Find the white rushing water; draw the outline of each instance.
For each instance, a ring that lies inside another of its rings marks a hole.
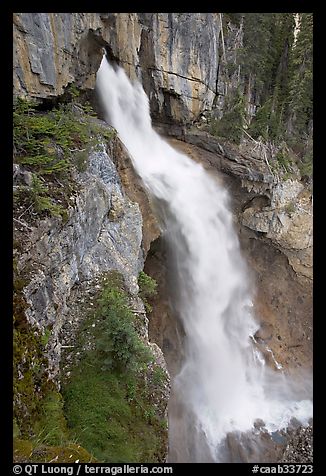
[[[185,362],[174,382],[174,392],[182,403],[184,419],[178,421],[180,441],[189,446],[187,452],[192,452],[195,462],[206,457],[200,454],[203,441],[211,461],[220,461],[220,450],[227,433],[252,431],[258,419],[263,421],[265,430],[272,432],[287,427],[293,416],[305,426],[312,415],[312,403],[310,397],[310,384],[302,377],[299,384],[281,371],[274,371],[266,365],[252,338],[259,326],[253,316],[251,285],[246,265],[241,255],[237,234],[234,229],[227,191],[210,176],[201,165],[174,149],[152,129],[148,99],[140,83],[130,81],[122,68],[110,65],[104,57],[97,75],[97,90],[104,108],[107,122],[113,126],[129,152],[135,168],[152,196],[165,205],[166,209],[163,233],[174,251],[175,268],[178,280],[178,311],[182,320],[185,333]],[[190,457],[178,453],[179,462]],[[174,423],[170,421],[170,433]]]

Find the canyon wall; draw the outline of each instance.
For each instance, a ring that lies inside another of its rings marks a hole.
[[[14,86],[16,95],[40,98],[54,97],[62,94],[69,83],[73,83],[82,88],[94,88],[96,71],[99,67],[103,52],[102,48],[106,49],[110,57],[125,67],[131,78],[138,78],[142,80],[145,90],[149,97],[153,116],[170,121],[189,122],[198,116],[202,111],[211,107],[215,96],[217,75],[220,26],[218,14],[201,13],[159,13],[155,14],[135,13],[84,13],[21,13],[14,15]]]
[[[227,104],[226,97],[241,85],[240,70],[226,66],[235,63],[243,38],[242,27],[226,23],[222,42],[221,16],[215,13],[15,13],[14,18],[14,96],[34,100],[44,110],[58,100],[73,86],[81,91],[92,92],[95,86],[95,79],[104,51],[111,60],[123,66],[131,78],[141,80],[149,99],[152,116],[162,134],[179,139],[175,144],[210,170],[220,175],[231,193],[234,214],[243,248],[252,270],[257,288],[256,308],[263,328],[257,338],[269,343],[278,361],[285,365],[311,365],[312,339],[312,193],[297,176],[279,179],[261,153],[239,148],[210,134],[188,126],[213,109],[216,116],[221,117]],[[171,325],[171,318],[162,319],[162,311],[168,315],[167,304],[161,306],[159,297],[151,317],[150,336],[144,305],[138,295],[137,277],[154,242],[160,233],[147,196],[133,170],[127,153],[118,139],[108,142],[104,138],[87,156],[87,167],[82,172],[74,169],[74,191],[68,196],[66,218],[38,217],[29,222],[24,204],[15,211],[15,254],[17,273],[25,279],[19,284],[27,304],[24,312],[29,323],[44,334],[49,327],[51,331],[46,347],[49,360],[49,374],[55,380],[59,374],[63,346],[72,344],[63,331],[69,327],[72,334],[78,332],[73,321],[79,322],[78,308],[82,290],[91,295],[99,284],[97,279],[102,274],[116,269],[123,275],[137,315],[144,316],[140,332],[152,347],[157,362],[164,370],[166,366],[161,349],[148,341],[152,338],[164,350],[164,329]],[[18,191],[33,187],[30,168],[14,161],[14,185]],[[248,112],[253,115],[255,111],[255,100],[249,87],[246,92]],[[168,390],[167,386],[161,396],[162,413],[166,409]],[[147,268],[158,276],[164,272],[154,270],[148,259]],[[166,338],[166,348],[175,344]],[[174,332],[168,329],[165,334],[172,337]]]

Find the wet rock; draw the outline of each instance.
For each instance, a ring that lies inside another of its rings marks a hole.
[[[254,334],[255,339],[260,339],[265,341],[271,339],[273,334],[273,327],[270,323],[262,322],[260,327],[256,333]]]
[[[306,427],[301,427],[297,429],[291,437],[283,454],[280,462],[289,463],[313,463],[313,428],[310,426]]]
[[[258,324],[262,322],[270,324],[273,329],[272,337],[265,342],[261,341],[257,344],[268,365],[277,371],[280,364],[285,369],[291,367],[301,367],[310,369],[312,365],[312,281],[304,275],[310,269],[306,266],[311,248],[299,249],[300,240],[306,240],[306,230],[302,226],[300,238],[300,228],[297,228],[297,241],[287,245],[283,242],[276,242],[271,234],[260,233],[255,229],[245,226],[243,218],[247,210],[262,214],[270,208],[273,195],[273,187],[278,183],[245,180],[241,178],[241,171],[237,168],[233,173],[231,164],[221,172],[218,154],[177,139],[169,139],[171,145],[203,165],[208,172],[230,192],[230,206],[239,235],[242,251],[248,263],[254,295],[254,314]],[[156,342],[163,348],[163,339],[168,338],[173,345],[177,338],[161,325],[165,315],[161,308],[157,315],[158,329]],[[311,193],[305,189],[299,192],[300,186],[287,183],[286,188],[292,188],[298,195],[296,201],[300,207],[304,205],[304,201],[311,202]],[[293,196],[290,191],[280,187],[276,202],[286,207]],[[174,355],[168,362],[170,371],[176,359]],[[155,262],[152,272],[160,267],[160,263]],[[157,305],[152,316],[154,321]],[[296,258],[295,269],[292,262]],[[242,161],[247,157],[242,154]],[[160,277],[155,278],[160,283]],[[303,213],[299,208],[298,213]]]

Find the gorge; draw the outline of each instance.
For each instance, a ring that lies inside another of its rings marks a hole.
[[[239,144],[208,132],[207,121],[215,127],[223,119],[205,118],[210,109],[227,114],[231,106],[217,94],[217,79],[230,89],[220,54],[221,28],[227,28],[226,51],[236,53],[244,24],[222,23],[224,16],[215,14],[16,14],[14,20],[17,50],[14,77],[15,93],[21,102],[16,106],[14,174],[16,197],[15,232],[16,376],[15,415],[17,461],[65,460],[72,436],[83,446],[73,447],[77,459],[114,462],[135,461],[206,462],[279,461],[297,437],[311,427],[311,321],[312,195],[294,161],[281,168],[276,155],[289,149],[268,149],[259,137]],[[102,399],[104,425],[88,439],[83,431],[97,414],[89,384],[93,382]],[[28,422],[36,410],[44,419],[34,426]],[[96,73],[101,102],[93,94]],[[121,65],[132,79],[140,79],[143,85],[131,84]],[[127,329],[119,325],[124,316],[132,325]],[[101,368],[95,374],[86,370],[95,363]],[[150,109],[155,129],[166,137],[162,139],[151,127]],[[31,403],[29,395],[36,390],[39,396]],[[110,67],[102,56],[121,66]],[[49,63],[43,45],[55,60]],[[143,386],[141,406],[136,403]],[[195,32],[189,43],[189,26]],[[134,421],[134,433],[129,431],[130,421]],[[144,435],[140,443],[136,442],[138,434]],[[48,431],[43,441],[38,435]],[[25,105],[24,98],[35,101]]]
[[[163,217],[162,234],[172,251],[175,270],[175,285],[177,289],[176,306],[185,331],[184,363],[174,382],[175,405],[183,409],[175,421],[170,417],[170,451],[178,455],[176,462],[207,462],[207,447],[214,462],[220,462],[219,448],[229,433],[249,432],[258,420],[262,421],[262,427],[271,432],[287,428],[293,417],[306,427],[312,415],[312,387],[302,374],[296,386],[286,374],[270,373],[259,350],[251,346],[250,338],[255,342],[254,336],[259,327],[252,314],[251,282],[240,252],[236,234],[232,227],[232,217],[228,210],[229,198],[221,187],[216,186],[201,165],[195,164],[185,156],[176,151],[159,137],[152,128],[147,97],[139,83],[132,85],[122,69],[112,67],[104,57],[97,75],[97,86],[106,114],[107,121],[114,126],[132,158],[135,168],[149,191],[159,203],[160,213]]]

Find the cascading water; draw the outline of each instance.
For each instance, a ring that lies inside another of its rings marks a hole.
[[[105,112],[106,120],[116,129],[121,140],[129,151],[135,168],[152,196],[165,205],[166,209],[163,233],[174,251],[174,264],[178,281],[178,298],[175,305],[182,320],[185,333],[184,363],[173,383],[173,392],[179,404],[180,414],[176,410],[177,420],[169,419],[170,446],[179,445],[173,452],[176,462],[189,461],[197,462],[212,461],[222,461],[222,451],[227,435],[253,431],[258,420],[262,421],[264,430],[271,432],[287,427],[294,417],[306,426],[312,415],[312,407],[310,383],[302,375],[299,383],[283,372],[270,369],[256,348],[253,337],[259,326],[253,316],[249,274],[241,254],[237,235],[233,226],[228,194],[200,165],[173,148],[154,131],[151,124],[148,99],[140,83],[130,81],[122,68],[110,65],[104,57],[97,75],[97,87]]]

